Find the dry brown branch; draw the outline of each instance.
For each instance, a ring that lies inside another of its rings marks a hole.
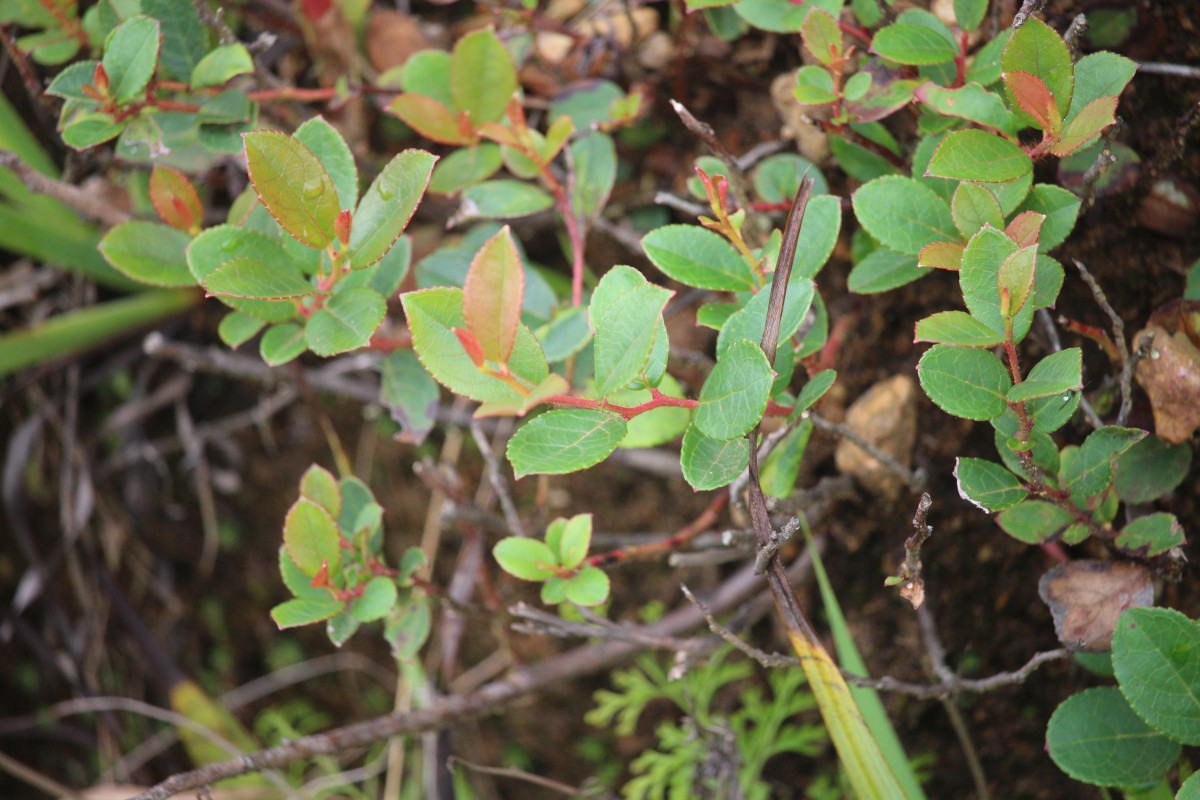
[[[0,150],[0,166],[10,169],[31,191],[51,197],[73,208],[86,216],[109,226],[114,226],[130,219],[129,215],[105,201],[72,184],[60,181],[45,175],[26,164],[15,153],[5,150]]]

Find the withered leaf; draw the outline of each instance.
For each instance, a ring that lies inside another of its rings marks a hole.
[[[1147,607],[1153,604],[1154,593],[1149,570],[1134,563],[1091,560],[1078,560],[1056,566],[1042,576],[1039,582],[1039,594],[1051,611],[1058,639],[1069,648],[1097,652],[1110,650],[1118,618],[1125,609],[1132,607]]]
[[[1136,379],[1149,397],[1153,411],[1157,436],[1170,443],[1178,444],[1189,440],[1200,425],[1200,352],[1184,332],[1172,333],[1156,325],[1151,325],[1136,336],[1135,341],[1140,341],[1148,334],[1154,334],[1150,356],[1137,362]]]

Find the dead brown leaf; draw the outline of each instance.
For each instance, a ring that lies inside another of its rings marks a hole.
[[[1135,342],[1150,334],[1154,337],[1150,355],[1138,362],[1136,372],[1137,381],[1149,397],[1153,411],[1157,436],[1175,445],[1189,440],[1200,425],[1200,352],[1184,332],[1171,333],[1155,324],[1138,333]]]
[[[1154,592],[1149,569],[1134,563],[1091,560],[1078,560],[1056,566],[1042,576],[1039,582],[1039,594],[1050,609],[1058,638],[1067,647],[1088,651],[1107,651],[1111,649],[1112,639],[1118,618],[1125,609],[1133,607],[1147,607],[1153,604]]]
[[[365,30],[365,47],[368,59],[374,69],[381,73],[405,63],[411,55],[422,50],[430,49],[433,45],[425,35],[417,18],[411,15],[383,8],[376,8],[371,11]]]

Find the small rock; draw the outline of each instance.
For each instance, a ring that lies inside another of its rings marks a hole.
[[[851,405],[846,414],[845,424],[862,438],[880,449],[905,466],[909,466],[916,439],[916,382],[909,375],[901,374],[876,384]],[[896,498],[904,488],[904,481],[893,469],[885,465],[849,440],[844,438],[838,444],[835,456],[836,465],[841,472],[852,475],[869,489],[888,498]]]

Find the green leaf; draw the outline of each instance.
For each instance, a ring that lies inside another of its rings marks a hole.
[[[688,483],[697,491],[711,490],[727,485],[735,479],[747,468],[749,457],[749,442],[742,437],[721,441],[706,436],[694,423],[687,427],[683,440],[680,459],[684,476]]]
[[[383,618],[391,612],[398,598],[397,586],[391,578],[381,575],[373,578],[363,587],[362,594],[350,604],[350,612],[360,623],[369,623]]]
[[[194,89],[223,85],[235,76],[253,72],[253,61],[246,47],[239,43],[218,46],[206,55],[197,63],[190,76],[190,85]]]
[[[438,287],[401,295],[401,299],[413,338],[414,350],[432,377],[453,392],[478,402],[511,402],[520,400],[522,395],[502,380],[482,372],[475,366],[452,329],[464,327],[462,289]],[[520,324],[508,365],[510,370],[531,385],[538,385],[547,375],[548,367],[538,342],[526,326]]]
[[[1051,153],[1060,157],[1064,157],[1089,144],[1107,127],[1114,124],[1118,98],[1114,96],[1100,97],[1086,105],[1073,117],[1069,119],[1063,127],[1061,139],[1050,148]]]
[[[1058,186],[1047,184],[1035,184],[1023,203],[1018,208],[1018,212],[1033,211],[1043,214],[1046,218],[1043,223],[1038,239],[1040,251],[1044,253],[1062,243],[1073,229],[1081,206],[1081,200],[1073,193]]]
[[[997,522],[1004,531],[1018,540],[1031,544],[1039,544],[1048,540],[1073,521],[1068,512],[1057,506],[1045,501],[1037,500],[1024,500],[1003,511],[997,517]]]
[[[141,283],[164,287],[195,286],[195,280],[187,266],[186,249],[191,240],[189,235],[165,224],[143,221],[129,221],[113,227],[100,241],[99,250],[110,264],[120,272]]]
[[[1135,504],[1149,503],[1176,489],[1188,475],[1192,461],[1192,451],[1188,442],[1172,445],[1156,436],[1151,435],[1134,444],[1117,459],[1114,484],[1118,496],[1122,501]]]
[[[1002,510],[1013,506],[1025,499],[1028,493],[1021,483],[1010,471],[995,463],[981,459],[961,457],[957,459],[954,472],[960,497],[988,513]]]
[[[1173,739],[1188,745],[1200,744],[1200,624],[1177,611],[1164,608],[1130,608],[1121,615],[1113,638],[1113,668],[1121,691],[1135,712],[1147,723]]]
[[[550,195],[538,187],[518,181],[502,179],[486,181],[467,188],[462,193],[458,219],[463,220],[482,218],[506,219],[527,216],[543,211],[553,206],[554,200]]]
[[[82,89],[91,84],[96,68],[100,62],[95,60],[85,60],[68,65],[57,74],[45,90],[45,94],[59,97],[65,100],[77,100],[89,102],[94,102]]]
[[[209,295],[273,301],[287,300],[312,295],[324,294],[295,270],[290,263],[271,262],[243,257],[228,260],[205,277],[203,284]]]
[[[381,383],[380,398],[382,403],[389,408],[392,418],[401,425],[402,431],[398,437],[399,441],[420,445],[433,427],[440,393],[437,384],[421,365],[415,353],[410,350],[397,350],[388,355],[381,364]]]
[[[498,542],[493,549],[493,555],[503,570],[520,579],[531,581],[542,581],[555,576],[555,568],[559,566],[556,556],[546,544],[535,539],[514,537],[507,537]]]
[[[978,130],[964,130],[951,133],[944,139],[935,152],[926,173],[931,176],[975,182],[1010,182],[1024,177],[1032,172],[1032,159],[1017,144],[994,134]]]
[[[732,6],[735,12],[753,27],[777,33],[792,33],[799,32],[810,7],[820,7],[835,14],[840,8],[840,0],[836,4],[815,2],[797,5],[786,0],[741,0]]]
[[[387,108],[420,135],[438,143],[454,145],[473,145],[473,137],[462,130],[459,117],[441,101],[417,92],[398,95]]]
[[[588,607],[603,604],[608,598],[610,587],[610,582],[606,573],[594,566],[586,566],[576,575],[567,580],[564,585],[565,599],[577,605]]]
[[[1047,728],[1047,745],[1051,758],[1067,774],[1077,780],[1096,785],[1125,787],[1155,783],[1166,775],[1180,755],[1180,746],[1147,726],[1130,707],[1127,701],[1115,687],[1095,687],[1068,697],[1053,714]]]
[[[793,91],[794,98],[802,105],[822,105],[834,102],[838,97],[835,91],[833,77],[825,68],[815,65],[801,67],[796,74],[797,83]]]
[[[850,291],[861,294],[874,294],[892,290],[926,276],[929,270],[919,268],[917,256],[897,252],[885,247],[879,247],[853,266],[847,284]]]
[[[385,624],[384,637],[391,645],[393,658],[401,662],[409,662],[416,658],[421,648],[428,639],[432,626],[432,620],[428,601],[422,598],[414,597],[400,609],[400,613],[396,614]]]
[[[1030,17],[1012,36],[1001,57],[1001,65],[1004,73],[1023,72],[1036,76],[1049,88],[1055,99],[1060,116],[1066,117],[1071,102],[1074,80],[1074,70],[1069,50],[1060,36],[1045,23],[1035,17]],[[1011,91],[1005,86],[1013,108],[1017,106]],[[1028,119],[1024,112],[1017,113]]]
[[[814,425],[809,418],[805,418],[772,450],[763,464],[760,477],[763,490],[766,495],[780,499],[786,499],[795,491],[797,478]]]
[[[1002,231],[1005,227],[1004,214],[994,194],[982,185],[962,181],[954,192],[950,207],[955,226],[964,239],[968,240],[987,224]]]
[[[109,92],[118,104],[126,104],[140,96],[152,77],[156,68],[161,45],[160,22],[149,17],[138,15],[128,19],[110,34],[105,44],[102,64],[108,75],[110,85]]]
[[[1078,408],[1082,394],[1079,390],[1074,390],[1065,395],[1055,395],[1040,399],[1028,401],[1026,405],[1026,411],[1033,423],[1033,430],[1037,432],[1051,433],[1062,427],[1074,414]]]
[[[385,256],[403,233],[426,189],[436,158],[426,151],[411,149],[400,153],[392,159],[367,190],[354,213],[349,247],[351,267],[358,269],[371,265]]]
[[[318,249],[324,248],[332,241],[334,221],[340,211],[337,191],[324,167],[312,152],[295,138],[277,131],[256,131],[244,135],[245,155],[250,178],[261,201],[282,228],[303,244]]]
[[[324,587],[313,587],[311,577],[303,573],[288,554],[286,546],[280,545],[278,557],[281,576],[285,585],[292,594],[301,599],[331,599],[328,590]],[[342,604],[339,602],[339,611]]]
[[[509,101],[518,86],[516,71],[509,53],[491,28],[471,32],[457,41],[452,53],[450,67],[450,89],[457,109],[468,111],[475,126],[485,122],[498,120],[503,117]]]
[[[1012,385],[1011,378],[999,359],[988,351],[954,347],[938,344],[926,352],[917,365],[919,379],[922,387],[933,402],[948,413],[967,419],[985,420],[997,418],[1008,408],[1004,397]]]
[[[160,66],[165,77],[187,82],[194,69],[209,49],[208,37],[194,5],[173,0],[140,0],[140,12],[161,21],[161,41]]]
[[[798,395],[789,419],[793,419],[797,416],[813,406],[833,385],[838,374],[832,369],[826,369],[813,376],[804,386]]]
[[[1052,354],[1043,359],[1031,369],[1026,379],[1009,390],[1007,396],[1008,401],[1014,403],[1056,395],[1060,396],[1082,388],[1082,356],[1080,348],[1068,348]]]
[[[996,332],[971,315],[961,311],[942,311],[916,322],[914,342],[931,342],[964,347],[993,347],[1003,342],[1003,334]]]
[[[83,150],[110,140],[122,133],[126,127],[126,122],[117,123],[111,115],[103,113],[84,113],[72,117],[70,122],[66,124],[61,133],[64,143],[77,150]]]
[[[573,306],[556,312],[550,322],[538,329],[535,333],[545,353],[547,361],[551,363],[561,362],[581,351],[591,339],[592,335],[588,320],[587,309],[582,306]]]
[[[856,217],[871,236],[893,251],[912,256],[918,255],[922,247],[933,242],[959,239],[949,207],[933,190],[913,179],[900,176],[885,176],[874,180],[859,188],[853,195],[852,201]]]
[[[761,339],[767,316],[771,292],[765,288],[754,295],[746,305],[731,315],[722,327],[718,337],[717,348],[718,359],[723,358],[729,346],[741,340],[757,341]],[[798,277],[789,282],[780,322],[779,341],[784,344],[799,330],[810,310],[815,292],[813,281]]]
[[[354,157],[341,134],[320,115],[308,120],[295,130],[294,137],[309,149],[320,161],[336,189],[340,210],[353,209],[357,203],[358,193],[358,172]]]
[[[807,159],[795,153],[779,153],[766,158],[757,165],[752,176],[754,191],[764,202],[773,203],[790,202],[798,190],[802,179],[811,178],[814,182],[812,193],[813,198],[806,212],[805,223],[814,210],[813,202],[820,196],[828,194],[828,183],[818,168]],[[840,226],[840,203],[838,209],[838,223]],[[816,225],[818,231],[823,228]],[[793,274],[797,274],[795,268]]]
[[[260,355],[269,366],[278,366],[290,362],[308,349],[303,326],[294,323],[274,324],[265,332],[260,342]]]
[[[740,340],[728,346],[707,378],[700,392],[697,406],[693,413],[693,425],[707,436],[719,440],[730,440],[744,435],[760,421],[766,409],[774,374],[760,346],[748,340]]]
[[[916,99],[935,111],[943,118],[951,117],[965,119],[993,129],[999,133],[1011,135],[1016,133],[1016,124],[1014,116],[999,95],[986,89],[978,83],[972,82],[957,88],[949,89],[928,81],[917,88],[914,93]]]
[[[281,630],[311,624],[329,619],[343,610],[345,603],[334,599],[325,592],[325,598],[294,598],[276,606],[270,612],[273,620]]]
[[[520,256],[513,242],[509,228],[505,226],[485,243],[473,260],[464,285],[464,316],[468,330],[476,337],[486,358],[500,364],[506,363],[513,349],[520,318],[524,289],[524,272]]]
[[[506,451],[518,479],[529,474],[564,474],[581,470],[599,463],[615,449],[626,433],[626,423],[620,416],[604,411],[589,409],[564,409],[547,411],[522,426],[510,440]]]
[[[501,166],[500,147],[493,142],[482,142],[473,147],[461,147],[439,160],[433,171],[428,188],[430,192],[441,194],[454,194],[469,186],[482,182],[493,175]]]
[[[309,499],[302,497],[293,504],[285,518],[283,535],[288,554],[303,573],[311,577],[316,574],[323,564],[328,566],[329,575],[335,575],[341,568],[341,551],[338,528],[333,518],[328,511]]]
[[[1069,110],[1065,116],[1069,119],[1076,116],[1082,108],[1097,99],[1107,96],[1119,96],[1137,71],[1137,64],[1130,59],[1112,52],[1097,52],[1085,56],[1074,64],[1074,89]]]
[[[865,183],[880,177],[898,173],[899,169],[882,155],[836,134],[830,137],[830,148],[836,162],[846,174],[855,179]]]
[[[1087,497],[1106,490],[1112,481],[1112,466],[1116,458],[1146,436],[1146,432],[1140,429],[1106,426],[1092,432],[1081,447],[1070,469],[1064,464],[1062,471],[1064,487],[1074,495]]]
[[[241,312],[230,311],[222,319],[218,327],[218,334],[222,342],[233,350],[248,341],[264,327],[264,322]]]
[[[897,23],[878,30],[871,43],[871,51],[888,60],[907,65],[931,65],[952,61],[958,53],[953,41],[940,33],[922,25]]]
[[[970,314],[992,330],[1005,331],[1005,320],[1001,313],[998,286],[1000,267],[1004,260],[1017,251],[1019,247],[1001,231],[990,227],[985,227],[970,240],[964,250],[960,264],[959,279],[964,300]],[[1027,305],[1012,322],[1014,339],[1019,341],[1027,331],[1032,321],[1033,307]]]
[[[954,0],[954,5],[955,18],[961,28],[966,31],[973,31],[979,28],[985,16],[988,5],[987,0]]]
[[[830,195],[812,197],[806,209],[799,236],[797,252],[792,271],[792,279],[805,278],[813,279],[828,260],[837,242],[841,229],[842,216],[840,198]]]
[[[1167,552],[1173,548],[1182,546],[1186,541],[1183,530],[1175,515],[1163,512],[1159,512],[1135,520],[1126,526],[1114,540],[1116,547],[1127,553],[1143,558],[1150,558]],[[1197,728],[1196,736],[1200,739],[1200,728]]]
[[[328,620],[326,627],[326,633],[332,644],[339,647],[349,640],[361,625],[348,609]]]
[[[590,130],[597,123],[609,122],[612,118],[610,111],[613,103],[625,97],[624,93],[615,83],[605,80],[589,80],[568,84],[561,94],[552,102],[548,123],[552,124],[565,115],[570,118],[576,131]]]
[[[571,197],[574,212],[585,219],[592,219],[599,215],[607,202],[615,182],[617,171],[617,159],[615,147],[611,138],[601,133],[595,132],[584,135],[572,142],[569,147],[571,162],[574,166],[574,180]]]
[[[330,356],[356,349],[366,345],[386,314],[386,303],[381,295],[373,290],[365,288],[353,288],[335,293],[324,305],[309,318],[306,328],[306,340],[310,349],[319,356]]]
[[[813,6],[808,12],[803,21],[800,31],[804,46],[819,63],[828,66],[843,55],[843,37],[836,18],[831,14]]]
[[[1008,299],[1007,316],[1014,316],[1018,314],[1029,299],[1034,286],[1035,268],[1038,246],[1030,245],[1011,254],[1001,263],[998,275],[998,290],[1000,294],[1001,310],[1003,315],[1006,294]]]
[[[757,288],[757,283],[749,265],[728,241],[715,232],[693,225],[669,225],[657,228],[643,237],[642,244],[647,256],[656,267],[669,277],[687,285],[704,289],[734,291]]]
[[[336,479],[329,471],[313,463],[305,472],[301,479],[300,488],[301,496],[307,498],[325,509],[335,520],[338,516],[341,509],[341,492]]]
[[[450,87],[451,53],[442,50],[430,49],[415,53],[405,62],[400,72],[400,84],[404,91],[421,95],[434,99],[447,108],[452,107],[454,103]]]
[[[593,295],[590,308],[590,322],[594,335],[596,395],[602,399],[627,386],[643,372],[655,340],[656,324],[672,291],[652,285],[637,270],[619,265],[610,270],[600,281]]]
[[[247,259],[274,265],[275,269],[290,270],[296,279],[303,280],[303,276],[277,241],[257,231],[230,225],[220,225],[208,229],[192,240],[187,250],[187,264],[197,283],[204,284],[210,274],[225,264],[236,259]],[[222,297],[223,302],[236,309],[267,322],[288,321],[296,316],[295,305],[288,303]]]
[[[559,564],[569,569],[574,569],[582,563],[588,552],[592,533],[592,514],[577,515],[564,521],[556,547],[551,547],[558,555]]]

